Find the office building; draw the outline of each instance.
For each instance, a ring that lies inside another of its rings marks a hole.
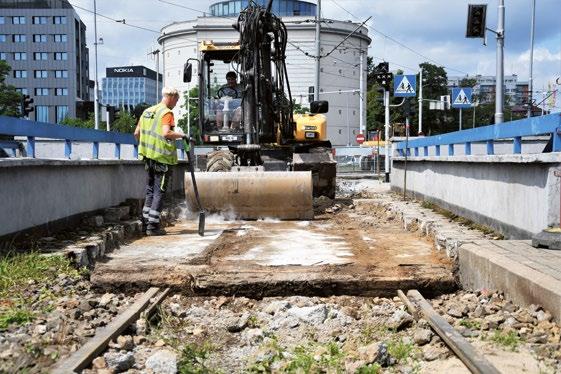
[[[33,97],[35,110],[31,115],[31,119],[43,122],[59,123],[67,116],[76,117],[77,107],[90,100],[89,83],[89,68],[88,49],[86,45],[86,27],[67,0],[2,0],[0,4],[0,57],[13,68],[6,82],[16,87],[19,92]]]
[[[122,66],[120,67],[110,67],[106,68],[106,77],[102,78],[102,92],[101,103],[104,105],[132,108],[138,104],[144,103],[152,105],[159,101],[160,93],[157,94],[157,85],[160,92],[162,85],[162,75],[159,74],[160,83],[158,86],[156,78],[157,74],[155,71],[143,66]]]

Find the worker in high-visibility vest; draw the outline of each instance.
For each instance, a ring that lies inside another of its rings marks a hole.
[[[172,110],[176,105],[179,98],[179,93],[176,88],[164,87],[162,91],[162,101],[156,105],[148,108],[142,113],[134,133],[135,138],[139,141],[138,151],[139,157],[145,161],[145,168],[147,172],[145,201],[142,213],[143,219],[143,228],[149,236],[165,235],[167,233],[160,227],[160,215],[163,203],[163,196],[166,191],[170,177],[170,166],[177,164],[177,157],[176,140],[187,137],[181,131],[175,129],[174,117]]]

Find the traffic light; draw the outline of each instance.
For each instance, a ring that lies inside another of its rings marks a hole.
[[[21,110],[22,114],[26,117],[32,112],[34,111],[34,109],[32,105],[34,101],[35,100],[28,95],[23,95],[21,102]]]
[[[486,29],[486,4],[474,5],[476,4],[470,4],[468,7],[468,14],[466,36],[468,38],[484,38]]]
[[[389,63],[387,62],[381,62],[376,66],[375,71],[377,73],[385,73],[389,72]]]
[[[308,93],[309,93],[308,97],[309,103],[310,103],[314,101],[314,86],[309,86],[308,89]]]
[[[375,79],[385,90],[389,91],[391,87],[392,77],[393,79],[393,74],[388,72],[383,72],[381,73],[376,73],[375,75]]]

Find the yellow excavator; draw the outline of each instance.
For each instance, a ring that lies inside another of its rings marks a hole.
[[[197,65],[199,95],[198,122],[201,144],[214,147],[214,151],[206,155],[206,172],[195,173],[203,206],[209,211],[229,213],[238,218],[245,219],[275,218],[280,219],[313,219],[313,197],[326,196],[334,199],[336,182],[336,163],[333,158],[331,144],[327,139],[327,124],[325,114],[328,110],[328,101],[315,101],[310,103],[310,113],[293,114],[293,103],[286,67],[287,30],[282,20],[271,12],[272,0],[264,7],[252,3],[242,11],[233,27],[240,33],[239,41],[224,43],[203,41],[199,47],[200,57],[186,61],[183,77],[184,82],[192,82],[193,64]],[[240,78],[240,97],[229,96],[216,84],[218,71],[222,74],[234,70]],[[185,179],[187,203],[192,209],[197,207],[191,182]]]

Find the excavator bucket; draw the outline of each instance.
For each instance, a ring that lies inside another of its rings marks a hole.
[[[291,172],[287,171],[256,171],[252,172],[202,172],[194,173],[203,208],[210,213],[219,213],[239,219],[257,219],[272,218],[284,220],[306,220],[313,219],[312,175],[310,171]],[[193,185],[190,176],[185,175],[185,192],[188,208],[192,211],[196,211],[198,207],[193,189]]]

